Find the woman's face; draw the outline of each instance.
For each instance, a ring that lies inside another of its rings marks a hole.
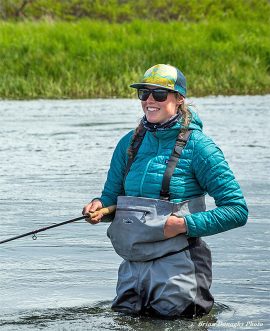
[[[157,123],[161,124],[167,121],[168,120],[177,113],[179,106],[179,105],[183,103],[183,97],[181,96],[177,96],[177,94],[173,93],[168,93],[167,99],[165,101],[161,102],[155,101],[152,94],[151,93],[146,101],[141,101],[142,108],[146,116],[146,119],[151,123]],[[149,89],[153,89],[156,87],[148,86],[146,87]]]

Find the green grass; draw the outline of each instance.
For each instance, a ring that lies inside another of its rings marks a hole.
[[[169,63],[178,67],[186,76],[188,84],[188,96],[247,94],[263,94],[270,93],[270,31],[268,21],[227,19],[224,22],[212,19],[211,21],[191,22],[171,22],[167,23],[137,20],[120,24],[101,21],[80,20],[75,22],[0,22],[0,99],[64,98],[130,97],[135,95],[133,89],[129,88],[129,84],[138,80],[147,68],[158,63]]]
[[[136,19],[151,20],[156,20],[165,22],[169,22],[173,20],[187,22],[196,22],[204,20],[218,19],[221,20],[227,19],[248,20],[269,20],[270,12],[270,5],[268,0],[191,0],[153,0],[149,1],[145,0],[33,0],[0,0],[0,18],[7,20],[38,20],[45,17],[55,20],[62,20],[75,21],[82,18],[88,18],[96,20],[102,20],[121,23],[132,21]]]

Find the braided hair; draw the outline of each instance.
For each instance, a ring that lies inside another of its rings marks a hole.
[[[137,142],[137,137],[139,136],[143,129],[144,128],[143,123],[141,120],[139,124],[134,131],[134,133],[132,138],[131,143],[127,151],[129,158],[133,159],[134,155],[134,147],[136,140]]]

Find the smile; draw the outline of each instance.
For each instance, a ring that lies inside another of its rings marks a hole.
[[[146,108],[148,112],[155,112],[160,110],[160,108],[152,107],[148,107]]]

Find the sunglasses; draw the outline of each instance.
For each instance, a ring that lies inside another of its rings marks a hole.
[[[138,96],[138,98],[142,101],[146,101],[150,95],[151,93],[155,101],[160,102],[162,102],[166,100],[170,92],[172,93],[174,91],[171,91],[164,89],[154,89],[140,88],[137,90]]]

